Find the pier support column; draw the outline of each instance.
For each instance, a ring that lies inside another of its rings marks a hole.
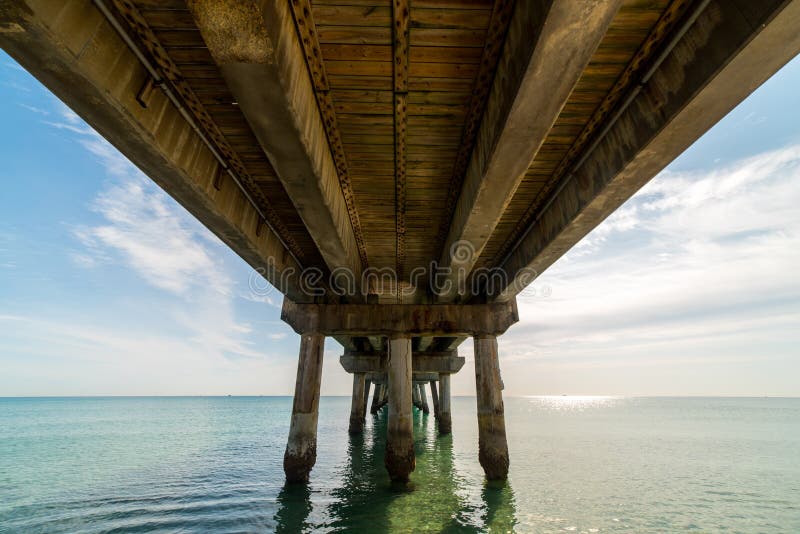
[[[440,388],[439,395],[439,411],[438,428],[440,434],[450,434],[451,432],[450,394],[450,373],[441,373],[439,383]]]
[[[320,334],[306,334],[301,336],[298,366],[289,435],[283,464],[287,482],[307,482],[309,474],[315,463],[316,457],[317,426],[324,342],[324,336]]]
[[[416,383],[412,383],[412,405],[418,409],[422,411],[422,407],[419,393],[418,384]]]
[[[381,400],[383,384],[375,383],[374,388],[372,402],[370,408],[370,414],[376,414],[380,408],[380,404]]]
[[[363,398],[363,409],[362,413],[365,419],[369,403],[370,386],[372,385],[371,380],[367,379],[365,381],[365,386]],[[377,387],[377,384],[374,385]]]
[[[412,388],[412,351],[410,338],[394,338],[389,340],[388,369],[388,414],[385,465],[392,481],[407,482],[410,474],[415,468],[415,459],[413,445]]]
[[[429,414],[429,408],[427,400],[427,396],[425,390],[425,385],[426,384],[422,383],[417,384],[421,406],[421,408],[424,414]]]
[[[479,430],[479,459],[488,480],[502,480],[507,478],[509,463],[509,459],[504,419],[504,408],[502,396],[502,383],[500,375],[496,335],[483,335],[474,337],[477,406]]]
[[[349,432],[352,434],[362,433],[365,416],[364,410],[365,404],[365,373],[353,373],[353,383],[351,409],[349,424]]]
[[[434,411],[434,416],[438,421],[439,415],[439,403],[437,389],[436,381],[434,380],[429,381],[431,391],[432,403]]]
[[[379,409],[383,408],[383,407],[388,405],[388,378],[387,380],[387,384],[383,384],[381,395],[381,401],[379,405]]]

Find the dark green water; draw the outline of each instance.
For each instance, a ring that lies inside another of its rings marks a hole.
[[[322,399],[317,463],[309,487],[284,487],[281,465],[291,405],[290,398],[233,398],[150,398],[0,399],[0,532],[211,532],[390,531],[656,532],[694,530],[700,532],[800,532],[800,399],[646,398],[506,398],[511,471],[507,484],[486,485],[477,461],[477,429],[474,398],[453,398],[453,436],[437,438],[433,416],[415,415],[417,467],[409,488],[392,487],[381,464],[386,416],[369,417],[363,437],[348,437],[349,398]]]

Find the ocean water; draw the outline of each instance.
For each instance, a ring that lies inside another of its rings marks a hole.
[[[349,399],[332,397],[321,400],[317,463],[308,486],[284,487],[281,467],[291,405],[291,398],[229,398],[94,398],[0,399],[0,532],[299,532],[303,531],[558,532],[800,532],[800,399],[531,397],[506,399],[506,418],[511,458],[510,480],[503,484],[486,484],[477,460],[477,431],[475,398],[453,398],[453,436],[437,438],[433,415],[414,414],[417,467],[407,488],[390,485],[383,467],[384,414],[369,416],[364,436],[348,436]]]

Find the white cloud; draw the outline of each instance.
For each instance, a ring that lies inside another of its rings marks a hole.
[[[92,226],[83,225],[75,228],[74,235],[86,246],[86,251],[73,254],[73,260],[79,265],[92,266],[99,262],[108,262],[112,252],[116,252],[149,283],[156,287],[178,294],[184,294],[193,289],[209,287],[223,293],[230,293],[231,282],[221,265],[214,257],[213,247],[224,246],[218,239],[181,208],[112,146],[84,123],[75,113],[62,104],[59,111],[63,121],[47,124],[78,134],[78,140],[83,147],[97,158],[106,171],[115,181],[98,194],[91,208],[104,219],[105,223]]]
[[[104,218],[104,224],[80,227],[74,234],[87,246],[89,251],[100,249],[116,251],[146,280],[154,286],[178,294],[185,294],[192,289],[203,288],[213,288],[222,293],[229,293],[231,282],[210,249],[201,240],[197,234],[201,229],[190,221],[188,215],[180,212],[166,196],[143,178],[130,178],[121,183],[110,186],[96,198],[93,209]]]
[[[698,365],[722,358],[747,361],[765,357],[756,350],[759,344],[796,342],[800,323],[800,284],[796,269],[800,261],[800,144],[739,161],[706,173],[663,172],[535,282],[554,288],[551,298],[519,298],[521,322],[501,340],[504,362],[553,366],[624,366],[646,364]],[[680,352],[697,351],[702,346],[705,352],[685,363]],[[523,374],[516,382],[518,388],[526,382]]]
[[[281,304],[274,299],[269,295],[265,295],[257,294],[251,291],[251,292],[242,293],[239,297],[243,299],[250,302],[268,304],[268,305],[276,308],[280,308]],[[275,288],[274,293],[279,299],[282,298],[279,292]],[[269,285],[270,289],[273,288]]]
[[[97,195],[89,208],[99,216],[99,222],[74,227],[73,234],[84,248],[71,254],[72,261],[82,267],[95,268],[99,265],[117,264],[128,267],[150,285],[171,295],[166,313],[172,327],[184,329],[189,334],[179,334],[180,341],[160,339],[168,345],[178,343],[185,352],[191,346],[192,360],[230,356],[259,359],[265,354],[253,346],[247,337],[253,332],[251,327],[236,320],[233,304],[234,284],[221,259],[224,245],[194,218],[172,200],[113,147],[90,128],[72,111],[61,104],[60,113],[63,121],[52,126],[77,134],[77,141],[97,159],[111,178]],[[115,344],[117,339],[105,338],[102,343]],[[140,349],[159,352],[154,345]],[[122,336],[123,345],[131,342]]]
[[[45,393],[49,395],[122,394],[145,395],[266,394],[289,391],[287,377],[294,375],[296,363],[287,358],[267,357],[261,353],[253,353],[253,358],[228,358],[220,354],[220,345],[212,340],[173,335],[129,325],[122,328],[111,328],[88,321],[0,315],[0,328],[6,332],[0,339],[0,363],[5,371],[0,377],[0,392],[4,395],[25,395]],[[48,385],[46,391],[41,390],[42,384]]]
[[[48,110],[22,103],[18,103],[18,107],[19,106],[32,112],[38,114],[46,116],[50,114]]]

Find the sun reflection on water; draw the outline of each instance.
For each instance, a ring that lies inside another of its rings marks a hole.
[[[533,404],[545,409],[560,411],[581,411],[590,408],[608,408],[617,404],[625,397],[611,396],[598,396],[564,395],[558,396],[543,395],[541,396],[525,396]]]

